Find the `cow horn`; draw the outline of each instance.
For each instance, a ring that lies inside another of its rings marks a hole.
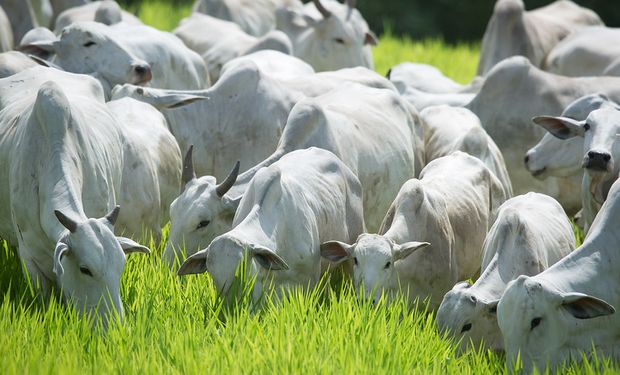
[[[58,210],[54,210],[54,213],[57,218],[62,225],[71,232],[74,233],[77,228],[77,222],[67,216],[60,211]]]
[[[219,197],[223,197],[230,189],[236,181],[239,171],[240,166],[240,162],[238,160],[230,173],[224,181],[216,186],[216,192]]]
[[[328,18],[331,16],[331,12],[324,7],[321,3],[320,0],[313,0],[313,2],[318,11],[322,14],[324,18]]]
[[[182,181],[183,185],[185,185],[192,180],[196,178],[196,175],[194,171],[193,162],[193,145],[190,145],[188,150],[183,161],[182,174]]]
[[[114,207],[105,217],[112,226],[114,226],[117,220],[120,210],[120,206],[118,205]]]

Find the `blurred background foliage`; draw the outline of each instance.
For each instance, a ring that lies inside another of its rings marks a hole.
[[[380,35],[387,30],[397,36],[408,36],[414,39],[439,38],[449,42],[470,41],[480,40],[492,11],[495,0],[357,0],[358,7],[370,25],[371,29]],[[575,0],[578,4],[593,9],[598,13],[608,26],[620,27],[620,0]],[[526,8],[530,9],[550,3],[550,0],[525,0]],[[184,6],[192,4],[194,0],[164,0],[177,5]],[[133,6],[145,0],[117,0],[126,6]]]

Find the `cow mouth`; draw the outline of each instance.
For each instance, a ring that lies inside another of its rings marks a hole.
[[[533,171],[530,172],[532,176],[537,178],[541,179],[543,175],[546,171],[546,167],[542,167],[544,168]]]

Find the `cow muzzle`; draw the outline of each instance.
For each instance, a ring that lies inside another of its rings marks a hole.
[[[589,151],[584,158],[583,167],[590,170],[597,171],[601,171],[605,172],[609,171],[610,166],[611,154],[607,152],[593,151]]]
[[[146,63],[140,63],[132,65],[132,72],[135,77],[135,84],[144,84],[148,82],[152,79],[152,70],[150,65]]]

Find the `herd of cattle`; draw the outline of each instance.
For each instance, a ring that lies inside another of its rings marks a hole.
[[[498,0],[483,39],[478,75],[468,86],[455,83],[432,66],[410,63],[397,64],[384,78],[374,72],[370,47],[378,42],[352,1],[315,0],[304,5],[299,0],[198,0],[192,13],[171,34],[148,27],[111,0],[0,0],[0,201],[0,236],[17,247],[26,271],[44,295],[59,287],[65,301],[107,325],[112,314],[124,315],[119,285],[127,253],[151,251],[133,240],[152,234],[160,242],[162,225],[171,223],[163,260],[180,275],[208,272],[221,295],[232,286],[239,263],[249,258],[248,272],[257,278],[252,297],[259,299],[268,289],[281,296],[291,287],[313,288],[324,273],[342,268],[362,294],[374,302],[403,290],[411,301],[426,298],[441,330],[471,345],[506,351],[509,365],[520,358],[526,371],[580,359],[582,351],[616,356],[620,347],[620,322],[613,306],[620,306],[620,279],[614,267],[620,264],[620,183],[615,183],[620,169],[620,49],[620,29],[606,28],[595,13],[564,0],[527,12],[521,0]],[[588,234],[579,249],[567,213],[575,217]]]

